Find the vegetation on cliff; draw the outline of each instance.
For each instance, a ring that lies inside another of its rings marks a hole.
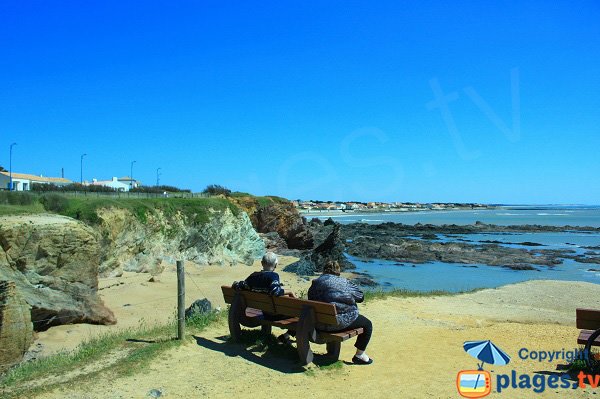
[[[24,192],[0,192],[0,215],[39,213],[45,211],[71,217],[92,225],[99,224],[98,210],[105,208],[116,208],[130,210],[140,222],[146,223],[149,214],[157,210],[168,216],[179,212],[189,220],[197,224],[208,223],[210,216],[209,210],[216,211],[223,211],[228,208],[234,215],[238,215],[240,211],[245,211],[252,218],[257,210],[273,204],[289,203],[286,199],[272,196],[255,196],[245,193],[235,192],[226,197],[222,195],[204,198],[128,198],[106,197],[76,197],[54,193],[37,194]]]

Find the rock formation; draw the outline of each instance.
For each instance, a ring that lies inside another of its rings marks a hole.
[[[33,328],[30,315],[30,308],[18,292],[15,283],[11,281],[0,281],[0,374],[7,370],[12,365],[20,362],[31,344],[33,340]]]
[[[331,260],[339,262],[342,270],[353,269],[354,265],[345,258],[344,253],[344,244],[341,238],[339,224],[335,224],[329,236],[318,246],[314,250],[305,252],[302,256],[300,260],[286,267],[285,270],[301,275],[311,275],[317,272],[322,272],[324,265]]]
[[[108,208],[97,211],[101,222],[98,228],[102,239],[102,251],[104,255],[100,269],[101,276],[118,275],[124,271],[145,272],[158,275],[167,264],[174,264],[176,259],[190,260],[200,264],[230,264],[239,263],[252,264],[255,259],[261,257],[265,250],[264,242],[254,229],[247,214],[242,212],[235,216],[229,209],[221,212],[213,211],[207,223],[198,224],[178,213],[167,215],[159,209],[147,215],[147,219],[144,224],[129,211],[124,209]]]
[[[82,223],[66,217],[49,215],[3,217],[0,222],[0,279],[14,282],[17,290],[31,308],[31,319],[36,331],[44,330],[54,325],[82,322],[97,324],[112,324],[116,321],[111,311],[105,307],[97,294],[98,282],[98,268],[100,257],[98,241],[94,230]]]
[[[307,225],[306,220],[302,218],[291,203],[275,203],[257,210],[254,216],[256,230],[261,233],[277,232],[285,241],[289,249],[311,249],[314,245],[313,237]]]

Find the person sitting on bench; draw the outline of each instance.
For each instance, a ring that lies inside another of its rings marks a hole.
[[[261,261],[263,271],[254,272],[243,281],[235,282],[231,285],[235,290],[248,290],[256,292],[266,293],[272,296],[280,296],[285,295],[296,298],[293,292],[284,290],[280,281],[279,275],[274,271],[278,264],[278,259],[275,253],[271,252],[267,252],[263,257]],[[294,335],[294,332],[288,331],[278,337],[279,341],[287,344],[291,343],[290,337]],[[265,320],[275,321],[287,318],[287,316],[281,316],[263,312]]]
[[[364,316],[359,314],[356,303],[361,303],[364,299],[364,294],[355,284],[340,276],[341,267],[337,261],[328,261],[324,267],[323,274],[318,278],[313,280],[311,286],[308,291],[308,299],[311,300],[331,303],[336,306],[338,326],[317,325],[317,329],[324,331],[329,331],[333,332],[359,328],[363,328],[363,333],[358,335],[355,347],[357,348],[356,353],[352,360],[354,364],[364,365],[373,363],[373,359],[369,358],[365,351],[372,334],[372,322]]]

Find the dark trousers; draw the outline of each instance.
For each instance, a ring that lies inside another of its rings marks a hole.
[[[371,338],[372,332],[373,330],[372,323],[369,319],[362,315],[359,315],[357,319],[344,330],[354,329],[359,328],[363,328],[363,333],[359,335],[355,344],[356,348],[364,352]]]

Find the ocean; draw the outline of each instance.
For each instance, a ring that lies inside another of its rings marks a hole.
[[[306,218],[317,217],[324,220],[330,217],[340,223],[350,223],[363,222],[375,224],[386,222],[391,222],[409,224],[414,224],[418,223],[439,225],[446,224],[472,224],[478,221],[489,224],[510,225],[535,224],[561,226],[567,225],[578,226],[600,227],[600,206],[510,206],[486,210],[459,210],[437,211],[402,212],[362,213],[306,214]]]
[[[576,281],[582,281],[600,284],[600,264],[580,263],[566,258],[562,264],[553,267],[537,266],[535,270],[513,270],[501,267],[476,264],[469,265],[438,262],[423,264],[406,263],[398,266],[398,262],[375,259],[365,262],[347,255],[348,259],[356,265],[356,271],[367,273],[385,289],[401,288],[420,291],[443,290],[454,292],[482,288],[493,288],[522,281],[544,279]],[[508,225],[532,224],[562,226],[566,225],[600,227],[600,207],[584,206],[517,206],[491,210],[463,211],[428,211],[409,213],[376,213],[330,215],[333,219],[341,223],[363,222],[373,224],[388,222],[411,224],[472,224],[478,221],[489,224]],[[505,246],[531,249],[531,247],[515,245],[510,243],[527,241],[543,244],[545,249],[569,249],[575,254],[590,252],[600,255],[600,250],[591,250],[583,247],[600,246],[600,234],[596,232],[542,232],[536,233],[467,234],[446,236],[438,234],[438,242],[449,242],[461,239],[471,240],[475,243],[487,240],[506,242]],[[323,219],[330,217],[318,215]]]

